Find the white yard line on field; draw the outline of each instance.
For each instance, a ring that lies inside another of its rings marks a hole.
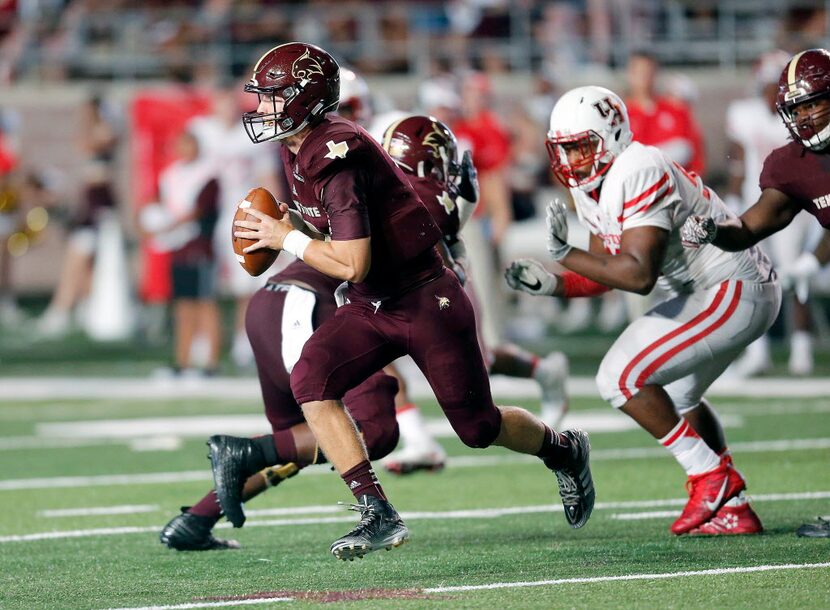
[[[154,512],[161,508],[157,505],[120,505],[118,506],[93,507],[66,509],[50,509],[37,511],[36,516],[49,518],[68,517],[109,515],[126,514],[137,514],[141,513]]]
[[[22,377],[18,378],[3,378],[0,384],[0,401],[25,401],[91,399],[120,400],[198,399],[261,400],[259,385],[255,378],[213,378],[201,380],[160,380],[145,378],[111,378]],[[812,378],[768,377],[750,380],[720,379],[712,386],[710,394],[716,396],[755,397],[767,398],[822,397],[830,394],[830,378]],[[513,378],[496,375],[491,380],[492,394],[497,397],[539,398],[539,388],[534,380]],[[414,399],[432,398],[432,393],[425,379],[414,366],[404,366],[409,391]],[[575,376],[568,379],[568,390],[571,396],[599,398],[594,377]]]
[[[449,511],[401,511],[402,517],[409,520],[487,519],[528,514],[554,513],[562,511],[562,504],[468,509]],[[139,533],[157,532],[161,530],[160,526],[139,527],[101,528],[82,530],[54,531],[20,535],[0,536],[0,543],[21,542]],[[246,521],[245,527],[269,527],[328,524],[346,522],[354,522],[355,516],[345,513],[338,516],[309,517]],[[683,506],[689,498],[666,499],[634,501],[600,502],[595,505],[595,510],[615,510],[635,508],[652,508],[668,506]],[[765,494],[751,496],[754,502],[777,501],[820,500],[830,498],[830,491]],[[329,507],[309,506],[296,511],[304,510],[306,514],[332,512]],[[221,523],[216,526],[217,530],[231,528],[229,523]]]
[[[681,513],[680,509],[672,511],[654,511],[630,513],[617,513],[610,515],[610,519],[625,521],[675,517]]]
[[[210,471],[206,466],[205,470],[172,472],[102,475],[51,477],[0,480],[0,492],[26,489],[65,488],[69,487],[156,484],[174,484],[183,482],[208,481],[212,478]],[[734,454],[749,453],[768,453],[830,448],[830,438],[775,440],[731,443],[730,448]],[[520,454],[498,455],[486,455],[453,456],[448,459],[448,468],[480,468],[496,466],[538,463],[538,458]],[[669,454],[660,446],[631,448],[595,450],[591,452],[591,459],[595,461],[633,459],[667,458]],[[326,464],[307,468],[303,471],[304,476],[330,474],[331,470]]]
[[[139,607],[128,607],[109,610],[186,610],[204,608],[212,608],[242,606],[257,605],[280,602],[292,602],[297,600],[291,597],[268,597],[264,598],[222,601],[214,602],[199,602],[170,605],[162,605]]]
[[[565,578],[535,581],[504,582],[473,585],[440,586],[421,589],[420,592],[428,594],[457,593],[487,590],[523,588],[572,584],[588,584],[606,582],[631,581],[648,581],[701,576],[722,576],[726,575],[811,569],[821,569],[830,567],[830,562],[818,563],[765,565],[658,573],[648,573],[606,576]],[[111,610],[187,610],[192,609],[243,606],[276,602],[294,601],[293,597],[269,597],[211,602],[207,601],[170,605],[160,605],[137,607],[125,607]]]
[[[698,576],[713,576],[773,571],[811,569],[817,569],[830,567],[830,562],[822,563],[796,564],[765,565],[675,572],[665,573],[653,573],[612,576],[569,578],[537,581],[496,583],[477,585],[447,586],[427,588],[422,590],[426,593],[444,593],[499,589],[532,587],[557,585],[639,580],[654,580]]]

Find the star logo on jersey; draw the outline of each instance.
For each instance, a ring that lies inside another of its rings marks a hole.
[[[440,196],[436,196],[439,203],[445,210],[447,214],[451,214],[455,208],[455,204],[454,200],[450,197],[446,191],[443,191]]]
[[[434,295],[438,302],[439,310],[444,310],[450,307],[450,298]]]
[[[346,141],[335,143],[332,139],[326,143],[329,152],[325,156],[325,158],[333,159],[338,158],[345,158],[348,151],[348,144]]]

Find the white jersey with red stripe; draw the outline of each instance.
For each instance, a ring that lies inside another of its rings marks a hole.
[[[657,148],[633,142],[617,157],[604,178],[597,202],[590,194],[576,189],[571,189],[580,222],[601,239],[606,250],[613,255],[619,252],[622,234],[625,230],[646,226],[660,227],[670,233],[666,254],[658,282],[670,295],[708,289],[726,280],[742,280],[750,282],[764,282],[770,278],[771,264],[764,254],[756,247],[740,252],[726,252],[710,245],[695,249],[684,248],[681,243],[679,231],[687,217],[693,214],[723,218],[732,214],[720,199],[697,175],[687,172]]]

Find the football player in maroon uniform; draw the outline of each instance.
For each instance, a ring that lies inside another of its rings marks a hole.
[[[793,140],[770,153],[766,158],[760,178],[761,195],[757,202],[735,221],[727,221],[701,216],[690,216],[681,230],[685,246],[696,247],[709,242],[725,250],[736,251],[748,248],[790,224],[795,216],[803,210],[813,215],[825,229],[830,228],[830,53],[824,49],[809,49],[793,56],[782,71],[779,81],[777,109]],[[826,233],[813,253],[804,253],[792,263],[781,267],[782,284],[795,285],[797,293],[805,289],[808,279],[830,260],[830,234]]]
[[[472,214],[479,198],[477,175],[470,150],[466,151],[459,164],[457,142],[454,134],[445,124],[432,116],[414,115],[394,120],[386,129],[380,143],[407,176],[412,186],[438,226],[443,237],[438,243],[446,265],[456,273],[478,314],[478,297],[470,278],[465,245],[459,233]],[[489,373],[535,379],[540,385],[542,401],[541,419],[553,427],[557,426],[567,410],[567,397],[564,388],[568,365],[566,355],[554,351],[543,359],[514,345],[499,345],[489,349],[485,343],[479,326],[478,339]],[[383,463],[386,469],[397,474],[405,474],[420,469],[430,469],[432,465],[428,446],[407,442],[407,425],[425,427],[420,418],[409,424],[402,420],[401,405],[398,409],[403,447],[386,458]],[[424,428],[415,438],[429,437]]]
[[[252,297],[246,312],[246,330],[253,349],[267,418],[272,428],[272,434],[251,439],[212,437],[209,444],[223,446],[230,444],[242,451],[240,460],[244,467],[220,473],[223,486],[239,494],[238,502],[247,501],[295,474],[308,465],[321,463],[325,460],[298,404],[292,396],[289,375],[299,356],[304,343],[316,327],[334,315],[336,308],[334,292],[340,282],[317,271],[300,261],[295,261],[271,278]],[[395,417],[395,399],[397,380],[378,371],[345,395],[344,402],[356,423],[372,459],[379,459],[389,454],[398,442],[398,429]],[[239,548],[237,541],[216,539],[211,531],[223,514],[216,493],[212,490],[192,507],[186,507],[163,528],[159,540],[169,548],[186,551]]]
[[[307,43],[287,43],[270,50],[258,61],[246,90],[260,96],[257,111],[243,115],[243,122],[253,142],[279,140],[293,205],[307,224],[303,230],[293,227],[285,204],[281,221],[252,211],[257,220],[236,221],[236,236],[256,240],[246,251],[268,248],[290,252],[324,274],[349,282],[349,301],[309,337],[291,374],[291,388],[320,447],[358,501],[352,508],[362,514],[357,527],[333,543],[330,550],[339,559],[352,559],[378,549],[396,547],[408,540],[409,531],[387,498],[374,473],[365,447],[340,399],[349,389],[401,355],[410,355],[426,377],[451,425],[466,445],[480,448],[495,444],[523,453],[538,455],[557,476],[567,521],[574,527],[583,527],[593,510],[594,492],[590,471],[588,435],[581,431],[555,432],[530,413],[517,407],[497,407],[492,400],[485,364],[478,345],[474,312],[455,275],[445,268],[435,246],[442,234],[401,170],[367,132],[351,121],[332,114],[339,102],[339,66],[327,52]],[[242,514],[238,493],[223,485],[223,472],[246,472],[244,452],[231,441],[211,444],[211,457],[218,498],[226,515],[236,524]]]

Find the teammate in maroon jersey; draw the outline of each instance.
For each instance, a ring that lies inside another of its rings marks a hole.
[[[429,381],[439,403],[460,439],[470,447],[485,447],[494,444],[537,456],[557,475],[566,518],[572,527],[582,527],[590,515],[594,499],[587,435],[581,431],[554,432],[529,412],[515,407],[496,407],[492,400],[485,366],[476,338],[476,326],[472,307],[455,275],[445,269],[434,247],[442,235],[401,170],[368,133],[352,122],[329,113],[339,102],[339,66],[327,52],[306,43],[288,43],[272,49],[259,60],[246,90],[259,95],[258,110],[242,117],[252,141],[279,140],[293,203],[307,225],[302,231],[291,224],[286,203],[280,206],[286,214],[281,221],[255,212],[256,221],[236,221],[236,236],[257,240],[247,251],[263,248],[284,249],[326,275],[350,282],[349,302],[319,327],[306,343],[291,375],[291,389],[323,451],[357,499],[362,521],[350,532],[333,543],[330,551],[339,559],[354,559],[376,549],[397,547],[409,538],[408,529],[387,499],[376,478],[364,446],[340,400],[350,388],[396,358],[409,354]],[[212,444],[211,453],[218,498],[228,518],[242,515],[237,493],[221,484],[223,472],[245,471],[244,458],[233,443]]]
[[[761,195],[757,202],[736,221],[729,222],[707,217],[693,216],[686,221],[682,233],[685,246],[696,247],[709,242],[729,252],[746,249],[785,227],[803,210],[813,215],[825,229],[830,229],[830,52],[824,49],[810,49],[794,55],[785,67],[779,80],[777,109],[793,140],[769,154],[765,161],[760,179]],[[782,283],[796,286],[797,290],[830,259],[830,234],[826,233],[813,253],[804,253],[792,263],[781,268]]]
[[[295,474],[308,465],[325,462],[325,456],[319,452],[316,441],[290,388],[289,375],[300,354],[301,347],[316,327],[333,316],[336,310],[334,293],[339,281],[316,271],[299,260],[273,276],[252,297],[246,312],[246,330],[254,352],[267,417],[273,434],[250,439],[214,437],[209,442],[223,446],[231,444],[242,451],[244,468],[223,473],[223,485],[239,494],[238,502],[247,501]],[[361,433],[371,458],[379,459],[389,454],[398,442],[398,428],[396,423],[394,399],[398,382],[393,378],[378,371],[345,395],[344,401]],[[186,507],[164,527],[160,535],[161,542],[170,548],[185,551],[239,548],[237,541],[216,539],[211,531],[223,514],[213,489],[192,507]],[[235,481],[227,477],[241,477]]]
[[[457,274],[479,318],[479,300],[469,270],[465,245],[459,233],[472,214],[479,197],[478,182],[471,152],[467,150],[459,164],[456,138],[452,131],[435,117],[414,115],[395,120],[387,127],[381,140],[382,146],[402,169],[439,228],[443,238],[438,244],[446,266]],[[564,387],[568,367],[567,358],[560,352],[553,352],[543,359],[514,345],[500,345],[490,348],[485,344],[479,323],[478,339],[489,373],[535,379],[540,384],[542,403],[541,420],[555,428],[567,411],[567,398]],[[431,469],[433,462],[429,443],[409,441],[408,435],[422,440],[430,437],[421,419],[403,420],[399,405],[399,423],[403,447],[383,460],[384,467],[391,472],[405,474],[420,469]],[[412,428],[425,428],[412,435]]]

